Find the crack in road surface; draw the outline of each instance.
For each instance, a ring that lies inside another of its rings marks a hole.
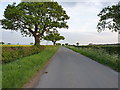
[[[52,59],[53,59],[48,66],[45,71],[45,75],[44,73],[39,79],[39,80],[38,84],[34,87],[37,88],[118,88],[118,74],[117,72],[113,70],[108,67],[98,63],[90,59],[89,58],[75,52],[71,50],[64,47],[61,47],[57,52]]]

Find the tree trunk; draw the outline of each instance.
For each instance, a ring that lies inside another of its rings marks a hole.
[[[53,41],[53,45],[56,45],[56,43],[57,42]]]
[[[35,40],[35,44],[33,45],[37,45],[35,46],[40,45],[40,37],[36,35],[35,37],[34,35]]]

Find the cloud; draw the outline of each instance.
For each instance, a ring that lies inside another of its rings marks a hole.
[[[60,42],[63,43],[76,44],[76,42],[79,42],[81,46],[82,45],[86,45],[90,43],[96,44],[105,43],[110,43],[108,44],[113,43],[117,43],[118,42],[118,38],[117,33],[107,32],[97,33],[99,32],[94,33],[96,32],[81,32],[83,33],[79,32],[62,32],[61,34],[65,36],[65,40]]]
[[[21,0],[0,0],[0,2],[8,2],[6,3],[10,2],[8,3],[13,2],[21,2]]]
[[[63,2],[119,2],[119,0],[108,0],[110,1],[106,0],[56,0],[54,1]]]
[[[88,6],[87,4],[85,5],[82,4],[84,3],[79,3],[81,2],[77,3],[74,7],[70,8],[72,7],[64,7],[64,8],[69,16],[70,16],[70,20],[68,20],[69,30],[65,30],[67,31],[70,32],[68,31],[72,32],[76,32],[83,31],[81,32],[86,31],[92,31],[96,29],[97,21],[98,20],[97,13],[99,13],[99,9],[98,9],[95,7]]]
[[[59,4],[60,4],[64,7],[72,7],[76,6],[77,2],[59,2]]]

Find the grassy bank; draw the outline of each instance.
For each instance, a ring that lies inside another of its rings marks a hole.
[[[50,58],[54,55],[58,48],[59,47],[46,47],[46,49],[45,49],[39,53],[37,54],[26,57],[23,58],[10,63],[4,64],[3,63],[2,70],[2,84],[3,88],[19,88],[21,87],[30,80],[31,77],[39,70],[43,68],[43,67]]]
[[[89,48],[91,47],[87,48],[82,48],[70,46],[69,46],[66,48],[72,49],[72,50],[82,54],[100,63],[108,66],[117,71],[120,71],[120,66],[118,64],[120,61],[119,62],[120,58],[118,56],[118,54],[111,54],[104,50],[105,49],[99,48],[100,49],[94,48]]]

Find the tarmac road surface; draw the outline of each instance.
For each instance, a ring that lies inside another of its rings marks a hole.
[[[45,70],[45,72],[40,78],[39,83],[34,87],[37,88],[118,88],[118,74],[117,72],[113,70],[108,67],[98,63],[91,59],[73,51],[64,47],[60,47],[56,54],[53,56],[52,60],[48,66]]]

